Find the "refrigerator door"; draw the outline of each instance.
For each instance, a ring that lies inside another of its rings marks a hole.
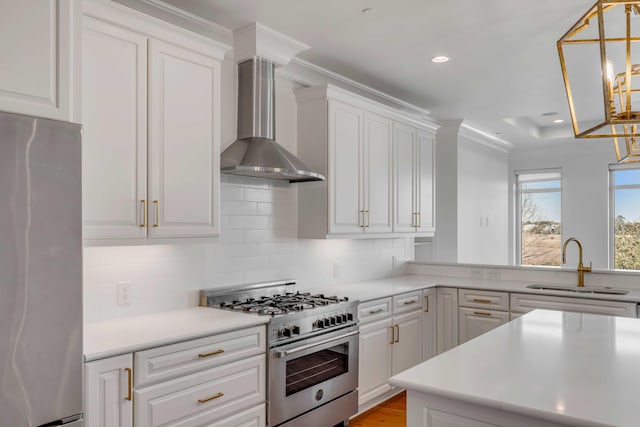
[[[0,427],[23,427],[38,426],[82,413],[82,251],[81,228],[81,130],[79,125],[0,112]]]

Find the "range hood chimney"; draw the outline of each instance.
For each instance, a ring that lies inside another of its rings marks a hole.
[[[261,55],[257,48],[262,46],[256,38],[265,33],[271,43],[276,35],[291,45],[291,40],[259,24],[255,24],[233,35],[241,41],[250,40],[253,51],[248,54],[249,58],[238,62],[238,95],[237,140],[221,153],[221,173],[228,174],[299,182],[325,180],[324,176],[312,170],[296,157],[275,141],[275,62]],[[247,56],[242,46],[233,46],[235,50]],[[282,65],[282,55],[278,59]]]

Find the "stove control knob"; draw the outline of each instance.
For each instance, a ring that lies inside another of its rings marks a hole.
[[[329,318],[324,318],[323,321],[323,327],[327,328],[331,326],[331,322]]]
[[[346,314],[348,321],[352,321],[353,319],[353,314],[351,313],[347,313],[347,316]]]
[[[282,331],[282,336],[289,337],[291,337],[291,330],[292,329],[284,327]]]
[[[340,324],[344,322],[343,321],[341,315],[337,315],[336,314],[335,319],[336,324]]]
[[[348,321],[347,314],[341,314],[340,316],[343,323],[346,323]]]
[[[291,333],[294,334],[299,335],[300,333],[300,328],[297,326],[292,326],[291,329]]]
[[[336,317],[334,316],[330,316],[332,317],[329,317],[330,324],[333,326],[334,325],[336,325]]]

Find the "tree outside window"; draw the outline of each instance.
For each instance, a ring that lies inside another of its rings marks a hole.
[[[640,166],[635,168],[622,167],[618,168],[612,165],[611,170],[612,195],[612,207],[613,265],[614,269],[633,270],[640,270]]]
[[[561,213],[561,173],[554,171],[517,173],[518,224],[519,248],[519,265],[546,266],[560,266],[561,258],[562,232]]]

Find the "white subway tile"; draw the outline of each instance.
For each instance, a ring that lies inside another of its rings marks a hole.
[[[239,215],[237,216],[227,216],[229,223],[229,228],[234,229],[242,229],[246,230],[253,229],[269,229],[269,217],[261,216],[249,216]]]
[[[273,208],[272,203],[257,203],[257,214],[260,215],[272,215],[273,211]]]
[[[253,202],[239,201],[226,201],[222,203],[222,215],[256,215],[258,212],[258,208],[257,203]]]
[[[273,198],[272,190],[268,189],[254,188],[245,188],[245,201],[250,201],[261,202],[265,203],[268,202],[272,202]]]

